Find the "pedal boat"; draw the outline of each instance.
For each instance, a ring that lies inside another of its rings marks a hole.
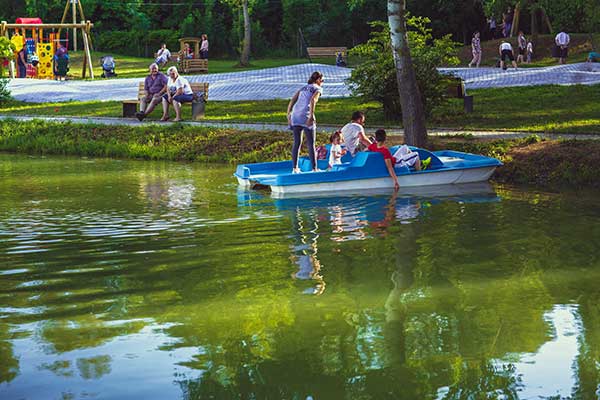
[[[342,159],[342,163],[327,170],[328,159],[318,161],[319,172],[313,172],[308,157],[299,158],[299,167],[302,173],[292,173],[292,161],[269,162],[238,165],[234,174],[240,186],[251,189],[268,187],[274,195],[300,194],[326,192],[354,191],[393,188],[394,185],[381,154],[376,152],[359,152],[353,157],[347,153]],[[436,185],[448,185],[487,181],[498,166],[503,165],[499,160],[486,156],[447,150],[431,152],[422,148],[411,147],[411,150],[418,152],[421,160],[431,157],[431,162],[426,170],[419,171],[403,166],[396,166],[395,170],[400,188]],[[393,154],[399,146],[393,146],[390,150]]]

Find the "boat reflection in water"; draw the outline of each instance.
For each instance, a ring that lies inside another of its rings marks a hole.
[[[382,190],[362,191],[358,194],[344,192],[343,196],[337,195],[314,194],[301,197],[297,194],[287,199],[279,194],[274,197],[267,191],[260,192],[238,189],[238,205],[242,207],[256,207],[260,209],[271,204],[291,221],[291,232],[290,258],[296,269],[291,278],[301,281],[313,281],[312,286],[303,290],[303,293],[320,295],[325,291],[325,281],[321,270],[323,266],[318,256],[318,242],[320,229],[331,229],[326,236],[337,242],[368,239],[376,235],[387,234],[386,228],[394,223],[408,224],[422,215],[433,205],[445,202],[465,203],[492,202],[501,201],[489,182],[471,183],[471,184],[416,187],[402,189],[398,192],[386,189]]]

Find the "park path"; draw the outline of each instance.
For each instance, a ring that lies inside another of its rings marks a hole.
[[[14,116],[0,115],[0,120],[14,120],[21,121],[42,120],[50,122],[65,123],[132,126],[162,126],[176,124],[171,122],[148,121],[140,122],[136,119],[132,118],[86,117]],[[191,126],[196,126],[233,129],[245,131],[261,131],[290,132],[287,125],[282,124],[260,123],[227,123],[208,121],[185,121],[180,123]],[[447,136],[468,134],[478,138],[498,139],[517,138],[530,136],[534,132],[484,131],[468,131],[455,129],[441,128],[430,128],[427,135],[434,136]],[[600,135],[586,134],[554,134],[538,133],[539,136],[551,139],[565,138],[572,139],[600,139]],[[340,127],[338,126],[319,124],[319,131],[323,131],[332,132]],[[403,135],[403,130],[398,128],[386,128],[388,135]],[[369,134],[373,132],[380,127],[374,126],[367,126],[366,129]]]
[[[290,98],[296,90],[304,84],[313,71],[318,70],[324,73],[325,78],[323,98],[345,97],[350,95],[350,89],[346,82],[352,69],[320,64],[299,64],[290,66],[256,70],[214,74],[186,76],[192,82],[210,82],[209,100],[263,100],[285,98]],[[445,68],[440,71],[455,74],[464,80],[467,89],[555,84],[567,85],[582,84],[600,84],[600,63],[579,63],[539,68],[525,68],[503,71],[497,68]],[[98,79],[94,81],[71,81],[61,82],[49,80],[19,79],[12,79],[8,86],[14,98],[18,100],[32,102],[60,102],[64,101],[121,100],[134,98],[137,92],[136,86],[143,78],[128,78],[126,79]]]

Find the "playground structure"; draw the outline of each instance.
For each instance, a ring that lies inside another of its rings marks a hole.
[[[89,20],[84,23],[77,23],[45,24],[38,18],[18,18],[14,24],[10,24],[5,21],[0,22],[0,35],[7,37],[16,47],[15,59],[9,63],[9,72],[11,78],[15,78],[15,61],[18,53],[25,45],[28,56],[27,73],[27,77],[42,79],[51,79],[54,77],[53,64],[53,57],[57,49],[57,44],[61,42],[60,35],[60,29],[69,29],[80,30],[82,34],[82,39],[84,46],[84,59],[82,73],[84,79],[86,75],[86,69],[89,69],[89,75],[92,80],[94,77],[90,49],[90,32],[93,25]],[[58,33],[48,31],[58,29]],[[13,33],[12,37],[8,37],[12,29]],[[37,66],[34,65],[36,60]]]
[[[180,46],[180,50],[178,55],[179,59],[179,69],[185,73],[195,72],[208,73],[208,60],[204,59],[200,59],[200,52],[199,50],[202,39],[195,37],[187,37],[179,39]],[[192,58],[187,54],[185,44],[193,43],[193,49]]]

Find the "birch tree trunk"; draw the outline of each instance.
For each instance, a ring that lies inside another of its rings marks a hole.
[[[251,44],[251,24],[249,15],[248,0],[242,0],[242,6],[244,22],[244,32],[243,47],[241,56],[240,61],[240,65],[245,66],[249,66],[249,60]]]
[[[405,0],[388,0],[388,21],[390,29],[393,56],[395,64],[404,130],[405,143],[409,145],[421,147],[427,144],[427,135],[422,98],[417,83],[406,32],[406,5]]]

